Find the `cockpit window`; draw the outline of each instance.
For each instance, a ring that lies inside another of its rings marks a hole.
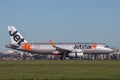
[[[105,46],[105,48],[109,48],[109,46]]]

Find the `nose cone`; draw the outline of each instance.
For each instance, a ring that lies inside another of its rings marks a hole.
[[[108,48],[108,52],[110,53],[114,52],[114,50],[110,48]]]

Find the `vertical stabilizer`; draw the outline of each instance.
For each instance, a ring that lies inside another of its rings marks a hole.
[[[11,43],[14,44],[20,45],[24,43],[27,43],[26,39],[25,41],[24,39],[20,33],[18,32],[14,26],[8,26],[9,36],[10,34]]]

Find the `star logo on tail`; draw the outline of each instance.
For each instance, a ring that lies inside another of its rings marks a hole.
[[[31,44],[25,43],[24,43],[22,47],[23,49],[28,51],[33,50],[31,48]]]
[[[96,49],[97,45],[96,44],[92,44],[92,48],[95,49]]]

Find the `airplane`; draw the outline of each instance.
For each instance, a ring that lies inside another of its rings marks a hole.
[[[90,54],[91,53],[110,53],[114,51],[108,46],[102,43],[54,43],[51,39],[49,43],[30,43],[23,38],[23,37],[17,30],[14,26],[8,26],[9,36],[10,34],[11,43],[6,45],[7,48],[9,48],[21,51],[30,52],[30,53],[43,54],[47,55],[49,54],[56,55],[60,55],[60,60],[63,60],[67,58],[65,57],[69,57],[78,58],[82,56],[86,53]]]

